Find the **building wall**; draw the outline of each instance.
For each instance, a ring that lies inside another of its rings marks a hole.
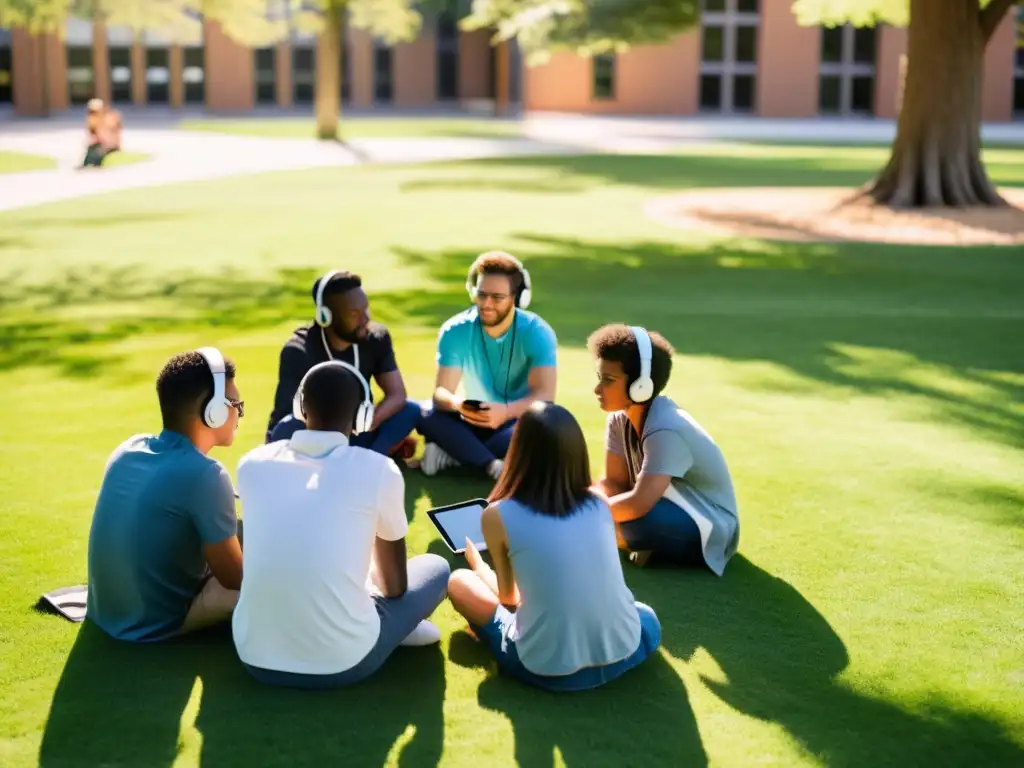
[[[492,98],[504,110],[511,91],[508,80],[521,73],[524,106],[527,110],[602,114],[691,115],[701,112],[702,29],[689,30],[663,45],[635,47],[615,57],[610,70],[614,88],[607,94],[595,92],[595,60],[566,53],[555,54],[546,65],[512,71],[507,46],[492,52],[489,31],[458,32],[458,95],[463,103]],[[792,13],[790,0],[762,0],[757,18],[757,61],[747,66],[756,72],[752,113],[763,117],[788,118],[814,117],[820,113],[822,29],[798,26]],[[11,32],[13,93],[17,113],[37,116],[69,108],[66,46],[57,36],[30,36],[21,28]],[[196,43],[204,49],[205,105],[212,112],[247,112],[255,106],[255,52],[226,36],[216,22],[204,22]],[[427,22],[419,39],[392,48],[392,105],[401,108],[422,108],[437,104],[438,80],[436,24]],[[1012,120],[1017,20],[1010,12],[991,40],[986,51],[982,104],[983,118],[988,121]],[[872,103],[874,116],[892,118],[898,114],[902,64],[906,50],[906,30],[883,26],[876,29]],[[347,106],[367,108],[378,104],[374,88],[375,42],[367,32],[349,28],[346,41],[349,86]],[[83,24],[91,29],[94,94],[105,99],[111,98],[110,53],[114,33],[101,23],[77,22],[77,36]],[[293,106],[294,92],[292,44],[286,41],[276,46],[274,98],[279,107]],[[132,79],[130,102],[141,106],[147,103],[145,42],[122,40],[118,31],[119,44],[130,44]],[[169,104],[173,109],[184,103],[183,48],[168,43]]]

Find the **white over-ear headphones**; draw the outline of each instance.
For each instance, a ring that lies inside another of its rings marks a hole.
[[[316,305],[315,316],[315,320],[318,325],[322,327],[329,327],[332,321],[332,314],[329,308],[323,304],[325,290],[331,279],[341,270],[331,270],[322,277],[317,286],[315,301]]]
[[[654,392],[654,384],[651,378],[652,346],[650,338],[644,327],[634,326],[631,329],[636,339],[640,360],[640,375],[630,384],[628,392],[630,399],[636,403],[642,403],[650,400]]]
[[[532,299],[532,294],[531,281],[529,273],[520,261],[510,254],[501,251],[501,255],[505,256],[512,260],[520,272],[521,278],[521,284],[515,298],[515,306],[523,309],[527,309]],[[466,288],[471,300],[475,300],[476,296],[478,273],[472,266],[467,277]]]
[[[226,424],[229,418],[231,405],[226,396],[226,367],[223,356],[215,347],[205,347],[196,350],[204,359],[212,374],[213,380],[213,393],[210,399],[204,404],[202,418],[205,425],[211,428],[218,428]]]
[[[303,377],[293,399],[293,414],[295,418],[304,421],[306,417],[303,400],[303,390],[308,377],[315,371],[326,366],[337,366],[353,373],[360,383],[363,390],[363,400],[357,409],[353,429],[353,433],[358,434],[370,431],[373,423],[375,409],[372,401],[370,387],[367,381],[356,367],[344,361],[336,360],[328,360],[312,366]]]

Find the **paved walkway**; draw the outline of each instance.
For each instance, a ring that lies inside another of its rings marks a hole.
[[[344,166],[365,162],[399,164],[506,156],[592,152],[665,152],[688,142],[766,140],[889,143],[896,129],[889,121],[857,121],[730,119],[644,119],[540,114],[524,120],[522,139],[425,138],[355,139],[347,145],[320,142],[310,139],[264,138],[181,131],[155,121],[127,122],[125,150],[152,155],[146,162],[88,172],[76,170],[84,150],[80,125],[63,120],[0,122],[0,149],[56,157],[58,170],[0,175],[0,211],[113,191],[263,172]],[[1024,146],[1024,124],[984,126],[983,135],[986,141]]]

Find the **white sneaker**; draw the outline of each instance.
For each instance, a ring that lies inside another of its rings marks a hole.
[[[490,463],[487,468],[487,473],[492,479],[496,480],[500,477],[504,464],[503,460],[500,459],[496,459]]]
[[[427,443],[420,463],[420,467],[424,473],[429,476],[435,475],[438,471],[449,468],[459,466],[459,463],[436,444],[431,443]]]
[[[428,620],[422,620],[412,632],[401,641],[400,646],[423,646],[440,643],[441,635],[440,631],[433,623]]]

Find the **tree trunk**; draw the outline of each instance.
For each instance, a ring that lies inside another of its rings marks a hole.
[[[906,81],[897,127],[897,133],[888,164],[864,192],[876,202],[896,208],[933,206],[1006,205],[989,180],[980,156],[980,132],[983,65],[985,46],[993,28],[990,18],[983,19],[978,0],[911,0]],[[993,5],[1005,5],[998,0],[993,0]]]
[[[338,140],[338,129],[340,105],[342,26],[341,22],[343,9],[341,3],[334,1],[327,4],[325,10],[324,27],[317,40],[315,71],[315,110],[317,139],[325,140]]]

